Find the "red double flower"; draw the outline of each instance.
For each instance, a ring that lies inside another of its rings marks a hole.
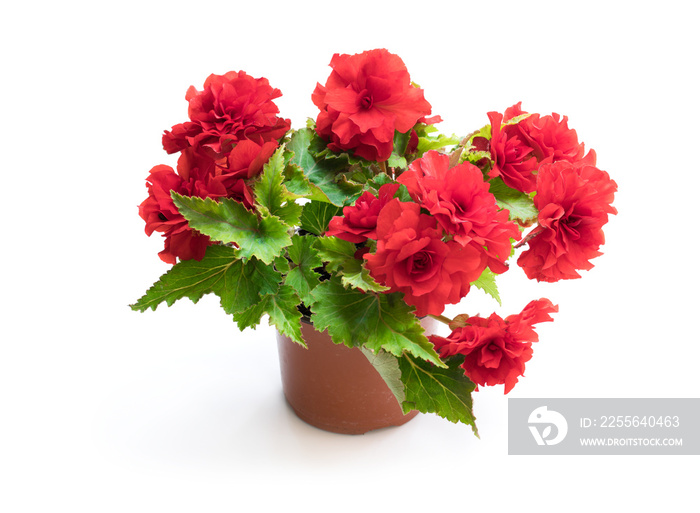
[[[528,278],[540,281],[553,282],[563,279],[581,278],[577,270],[590,270],[593,266],[590,260],[600,255],[599,249],[605,240],[602,228],[607,222],[609,214],[616,214],[617,210],[611,204],[618,186],[607,173],[583,161],[573,164],[567,161],[561,161],[543,165],[538,173],[537,188],[534,203],[539,212],[538,225],[527,239],[528,249],[518,257],[518,265],[523,268]]]
[[[406,67],[401,58],[382,48],[353,55],[335,54],[329,64],[333,69],[325,85],[318,84],[312,96],[313,103],[321,110],[316,120],[316,132],[329,143],[328,147],[335,152],[352,151],[356,155],[371,161],[386,161],[392,153],[395,131],[406,133],[413,128],[418,121],[431,113],[431,105],[425,100],[423,90],[413,85]]]
[[[170,154],[192,146],[199,152],[205,153],[215,158],[220,158],[229,152],[236,143],[243,140],[251,140],[261,145],[266,142],[280,140],[290,128],[290,121],[277,116],[279,110],[273,100],[281,96],[280,90],[270,86],[267,78],[253,78],[242,71],[236,72],[232,71],[222,75],[211,74],[206,80],[202,91],[198,91],[192,86],[187,90],[186,99],[190,105],[188,110],[190,121],[176,125],[163,135],[163,147]]]
[[[408,171],[403,173],[397,180],[406,186],[413,199],[429,212],[452,239],[463,246],[469,246],[484,254],[488,266],[494,273],[504,273],[507,269],[505,262],[511,254],[511,240],[520,240],[520,232],[516,224],[508,220],[508,211],[499,209],[494,196],[489,191],[489,184],[484,181],[482,173],[476,166],[466,162],[450,168],[448,156],[431,150],[420,159],[413,162]]]
[[[461,365],[467,377],[479,386],[489,386],[505,384],[504,393],[509,393],[525,370],[525,363],[531,359],[533,353],[532,343],[538,341],[538,336],[533,328],[535,324],[553,320],[550,314],[558,311],[558,306],[553,305],[548,299],[541,299],[530,302],[521,313],[503,318],[494,313],[487,318],[475,316],[464,319],[457,318],[458,325],[447,338],[434,335],[429,337],[442,358],[460,355],[464,357],[464,361]]]
[[[515,118],[526,114],[519,103],[506,110],[504,114],[489,111],[488,116],[491,123],[491,137],[490,141],[480,137],[475,138],[475,145],[480,149],[488,148],[491,154],[493,165],[489,173],[490,178],[501,177],[507,186],[529,194],[536,189],[538,168],[543,164],[561,161],[576,162],[585,158],[587,163],[595,165],[595,155],[591,152],[584,158],[584,144],[579,142],[576,132],[568,127],[568,118],[555,113],[545,116],[531,114],[516,122]]]
[[[343,215],[332,218],[325,235],[332,236],[354,243],[362,243],[369,239],[377,240],[377,220],[380,212],[387,203],[392,200],[399,188],[400,184],[386,184],[379,189],[377,197],[367,190],[356,200],[355,205],[343,207]]]
[[[200,260],[204,257],[206,248],[210,243],[210,238],[191,229],[186,220],[179,212],[171,196],[172,191],[185,196],[190,196],[218,198],[227,196],[226,188],[220,179],[216,177],[213,171],[215,166],[211,159],[194,153],[186,150],[178,161],[177,172],[167,165],[158,165],[151,170],[147,180],[148,197],[139,205],[139,214],[146,223],[145,231],[149,237],[154,232],[160,232],[165,239],[164,248],[159,254],[160,259],[169,264],[175,264],[178,258],[185,260],[193,259]]]
[[[435,218],[421,212],[418,203],[402,202],[394,198],[384,206],[377,219],[377,252],[363,255],[371,274],[378,282],[389,287],[391,292],[402,292],[407,303],[416,307],[416,315],[441,314],[444,310],[445,305],[459,302],[469,291],[470,283],[476,280],[486,266],[486,256],[471,246],[464,246],[454,241],[443,242],[443,230],[439,227]]]

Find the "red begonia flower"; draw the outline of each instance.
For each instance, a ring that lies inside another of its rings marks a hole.
[[[490,150],[493,166],[489,172],[490,178],[501,177],[506,185],[514,189],[527,193],[534,191],[536,186],[536,173],[538,166],[538,162],[533,153],[534,149],[526,143],[517,131],[508,126],[502,129],[503,115],[496,112],[489,112],[488,116],[491,123],[491,133]]]
[[[529,115],[512,128],[518,131],[523,139],[533,150],[533,154],[540,163],[550,163],[563,160],[574,163],[584,158],[585,148],[583,143],[579,143],[576,131],[568,127],[568,116],[561,117],[557,112],[550,115],[541,116],[537,114]],[[524,113],[520,109],[520,102],[510,109],[517,109],[511,113]],[[590,165],[595,165],[594,156],[592,161],[587,161]]]
[[[505,110],[504,114],[489,111],[488,116],[491,123],[491,139],[488,146],[493,162],[493,166],[489,173],[490,178],[501,177],[507,186],[526,193],[532,193],[536,189],[538,167],[544,164],[565,160],[573,163],[582,161],[595,166],[595,153],[591,151],[585,156],[584,144],[579,142],[576,132],[568,127],[568,118],[555,113],[545,116],[530,114],[516,123],[511,120],[528,113],[521,109],[521,102]],[[482,138],[475,138],[475,144],[479,147],[483,146]]]
[[[160,258],[166,263],[175,264],[177,258],[184,260],[194,259],[201,260],[204,256],[207,247],[210,243],[210,238],[191,229],[186,220],[179,212],[171,197],[171,191],[187,196],[212,197],[221,197],[226,196],[226,190],[222,183],[209,175],[203,179],[198,179],[196,171],[189,169],[182,169],[184,175],[193,177],[186,180],[169,166],[160,165],[154,167],[147,178],[148,198],[142,202],[139,208],[139,214],[146,223],[145,231],[149,237],[155,231],[160,232],[165,239],[164,250],[159,253]],[[178,169],[182,168],[179,162]]]
[[[356,155],[372,161],[387,161],[392,151],[395,131],[406,133],[414,127],[416,123],[431,113],[431,106],[424,98],[423,90],[413,85],[404,63],[400,58],[384,49],[377,49],[353,55],[335,54],[329,64],[333,69],[325,85],[318,84],[312,96],[313,102],[321,111],[316,120],[316,132],[329,143],[328,147],[333,151],[339,152],[351,150]]]
[[[361,243],[369,239],[376,240],[377,217],[384,206],[390,201],[399,188],[400,184],[385,184],[378,190],[378,196],[374,196],[371,192],[365,191],[356,201],[354,205],[343,207],[343,215],[332,218],[325,235],[334,236],[353,243]]]
[[[534,324],[553,320],[549,313],[558,312],[558,307],[546,299],[531,301],[520,314],[511,315],[504,319],[494,313],[486,319],[478,316],[469,317],[446,338],[434,335],[429,337],[441,357],[446,358],[457,355],[464,355],[464,361],[461,365],[467,377],[479,386],[491,386],[505,383],[504,393],[509,393],[525,370],[525,363],[531,359],[533,352],[531,344],[539,339],[533,328]]]
[[[403,292],[405,301],[416,308],[416,315],[441,314],[446,304],[456,304],[469,292],[470,283],[478,278],[485,266],[485,255],[471,246],[463,246],[454,241],[444,242],[442,230],[438,226],[435,218],[420,212],[420,205],[410,202],[401,202],[394,198],[384,206],[377,219],[377,249],[375,253],[363,255],[371,274],[379,283],[389,287],[391,292]]]
[[[243,140],[251,140],[261,145],[266,142],[279,140],[290,129],[290,121],[277,116],[279,109],[272,100],[281,96],[281,91],[270,86],[268,80],[264,78],[255,79],[242,71],[232,72],[221,75],[211,74],[206,80],[202,91],[198,91],[192,86],[187,90],[186,99],[189,103],[189,113],[190,121],[176,125],[163,135],[163,147],[169,153],[175,153],[189,147],[216,157],[221,157],[230,151],[233,145]]]
[[[602,228],[608,221],[608,215],[618,213],[611,204],[618,186],[607,173],[582,161],[573,164],[567,161],[560,161],[543,165],[538,174],[537,192],[534,198],[535,205],[539,212],[538,223],[528,241],[529,248],[519,256],[518,262],[529,278],[540,281],[553,282],[563,279],[581,278],[576,270],[590,270],[593,266],[589,260],[602,254],[598,250],[605,240]]]
[[[484,181],[482,172],[475,166],[466,162],[454,167],[449,168],[449,156],[430,150],[420,159],[413,162],[408,170],[399,177],[398,181],[406,186],[413,199],[430,212],[446,232],[453,236],[453,240],[464,246],[468,245],[485,254],[487,264],[493,272],[502,273],[508,269],[505,263],[511,252],[511,239],[519,241],[521,234],[516,224],[508,220],[508,210],[499,210],[494,196],[489,192],[489,184]]]

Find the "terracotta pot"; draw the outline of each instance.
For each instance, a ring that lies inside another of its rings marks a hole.
[[[310,324],[302,322],[302,333],[308,350],[283,335],[277,334],[283,390],[287,401],[300,419],[315,427],[328,431],[346,434],[362,434],[372,430],[405,424],[419,413],[414,410],[405,415],[393,394],[379,374],[359,349],[333,343],[326,332],[320,333]]]

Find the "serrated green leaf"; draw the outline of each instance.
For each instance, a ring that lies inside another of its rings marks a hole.
[[[320,274],[313,270],[320,267],[324,264],[319,257],[317,250],[313,247],[314,237],[295,235],[292,239],[292,244],[288,249],[288,253],[292,262],[291,267],[285,281],[286,284],[292,286],[304,303],[310,303],[312,300],[309,294],[320,282]]]
[[[236,243],[240,248],[238,252],[239,257],[245,259],[256,257],[268,264],[272,262],[281,252],[283,248],[291,244],[291,239],[288,233],[289,227],[277,217],[270,215],[263,215],[259,216],[249,211],[240,203],[232,199],[224,198],[215,201],[210,198],[187,197],[172,192],[173,200],[179,211],[187,220],[191,228],[223,243]]]
[[[319,237],[315,239],[314,244],[318,251],[318,255],[326,264],[326,270],[330,272],[339,272],[349,260],[355,260],[354,256],[357,250],[354,244],[336,237]]]
[[[261,296],[277,293],[282,277],[274,268],[253,257],[246,261],[239,260],[233,264],[223,279],[214,285],[213,292],[220,297],[222,307],[227,314],[234,314],[242,311],[257,303]]]
[[[362,346],[361,350],[368,360],[374,367],[383,379],[398,401],[401,406],[405,400],[405,388],[401,378],[401,373],[397,357],[385,351],[379,351],[375,353]]]
[[[391,154],[387,162],[387,166],[394,168],[407,168],[407,162],[405,157],[394,154]]]
[[[348,286],[359,289],[363,291],[372,291],[379,292],[389,290],[389,288],[378,283],[372,277],[368,269],[363,265],[363,261],[353,257],[354,258],[346,260],[342,265],[341,280],[344,286]]]
[[[243,263],[237,256],[234,249],[226,246],[209,246],[202,261],[188,260],[179,262],[160,278],[131,308],[138,311],[155,310],[159,304],[165,303],[170,306],[179,299],[187,298],[196,303],[205,294],[214,293],[220,297],[222,306],[226,312],[230,314],[244,310],[257,303],[261,295],[272,294],[278,290],[281,275],[255,258]]]
[[[274,259],[273,263],[274,269],[283,274],[288,273],[290,269],[289,262],[285,256],[279,256]]]
[[[465,162],[465,161],[474,164],[479,164],[486,159],[489,161],[489,167],[491,164],[491,156],[490,152],[486,151],[482,151],[471,150],[463,153],[460,157],[460,163]]]
[[[265,208],[272,216],[276,216],[289,226],[296,226],[299,222],[302,207],[293,201],[299,197],[289,192],[283,184],[285,165],[284,147],[280,147],[270,158],[264,167],[259,180],[254,184],[254,194],[258,205]]]
[[[289,163],[285,169],[285,185],[287,189],[291,193],[301,197],[322,202],[328,202],[327,196],[315,185],[311,183],[305,175],[302,168],[295,164]]]
[[[475,388],[475,384],[465,376],[459,358],[449,358],[447,368],[441,368],[431,365],[427,362],[415,359],[408,355],[404,355],[398,360],[405,389],[406,398],[402,405],[405,414],[414,409],[424,413],[434,413],[454,423],[461,422],[471,426],[474,434],[478,436],[475,420],[472,409],[472,399],[471,394]]]
[[[327,229],[330,221],[334,216],[342,214],[342,208],[326,202],[312,201],[304,205],[300,220],[300,226],[302,229],[319,236],[323,235]]]
[[[355,289],[346,289],[337,276],[322,283],[311,293],[315,301],[310,307],[313,314],[312,321],[319,332],[327,329],[334,343],[342,343],[350,347],[358,347],[363,346],[377,353],[381,349],[400,357],[406,351],[414,356],[431,362],[437,366],[445,366],[442,362],[424,333],[419,321],[413,313],[413,308],[404,302],[403,295],[398,293],[390,294],[364,293]]]
[[[434,126],[426,126],[426,127],[418,131],[418,140],[417,151],[420,156],[431,150],[439,150],[459,144],[460,138],[455,135],[448,136],[444,134],[429,135],[438,131]]]
[[[393,179],[385,173],[379,173],[370,180],[368,182],[368,186],[372,188],[374,192],[378,191],[381,186],[386,184],[395,183]]]
[[[244,311],[234,315],[234,319],[241,330],[249,327],[254,328],[259,324],[263,315],[268,314],[270,324],[275,326],[280,332],[301,345],[306,346],[301,333],[301,314],[297,307],[301,302],[299,297],[289,285],[281,285],[277,293],[263,296],[257,304]]]
[[[342,206],[350,204],[358,197],[362,186],[345,181],[338,181],[338,175],[347,169],[347,163],[342,159],[327,159],[322,156],[317,156],[312,150],[318,147],[322,142],[312,129],[307,128],[295,131],[286,147],[293,152],[292,163],[300,167],[308,181],[320,189],[325,196],[326,200],[337,206]]]
[[[490,186],[489,191],[495,196],[498,207],[509,211],[509,219],[518,223],[524,226],[528,226],[536,221],[539,214],[530,196],[526,194],[506,186],[501,178],[497,177],[489,181]]]
[[[338,273],[344,286],[348,286],[366,291],[374,291],[378,292],[388,290],[388,288],[376,282],[371,276],[368,269],[364,267],[363,261],[355,258],[356,247],[353,243],[334,237],[320,237],[315,240],[314,244],[318,251],[318,255],[325,264],[326,271]]]
[[[492,297],[497,301],[499,305],[502,305],[496,282],[496,274],[490,270],[491,269],[486,268],[475,282],[471,284],[483,291]]]
[[[330,150],[324,140],[318,136],[314,129],[314,138],[311,143],[309,148],[311,152],[326,159],[335,160],[338,164],[344,167],[364,167],[372,163],[361,157],[356,156],[348,152],[342,152],[338,153]]]
[[[469,139],[468,144],[467,143],[468,148],[472,146],[473,139],[477,137],[481,137],[490,140],[491,138],[491,125],[489,124],[484,126],[478,131],[472,134]]]
[[[134,304],[129,306],[134,310],[143,312],[150,308],[155,311],[158,306],[163,303],[170,307],[176,301],[183,298],[189,298],[193,303],[197,303],[202,296],[211,292],[213,287],[231,268],[237,260],[233,248],[221,246],[210,246],[207,250],[203,261],[188,260],[177,263],[169,270]]]

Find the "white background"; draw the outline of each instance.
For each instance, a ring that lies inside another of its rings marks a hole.
[[[308,511],[368,510],[412,506],[417,510],[562,511],[590,510],[690,511],[698,476],[698,457],[519,457],[507,455],[507,399],[500,386],[474,394],[481,440],[467,427],[424,414],[401,428],[352,437],[321,432],[297,420],[282,397],[273,331],[266,326],[240,334],[212,297],[139,315],[128,308],[168,267],[157,258],[162,239],[146,237],[136,206],[146,197],[145,178],[152,165],[176,162],[160,148],[161,132],[186,119],[185,91],[191,84],[200,89],[208,74],[239,70],[267,78],[285,94],[277,103],[296,128],[318,113],[309,98],[317,81],[326,81],[331,55],[384,47],[401,56],[448,132],[467,133],[487,123],[486,113],[521,101],[528,112],[562,113],[620,187],[615,203],[620,213],[607,225],[604,253],[582,280],[547,285],[528,281],[516,266],[501,279],[502,307],[476,292],[449,313],[515,314],[531,299],[547,297],[561,306],[554,323],[541,325],[533,359],[510,397],[699,397],[697,311],[698,100],[697,57],[700,46],[690,2],[402,2],[229,2],[25,2],[3,7],[0,36],[2,111],[2,334],[0,362],[0,508],[4,511],[264,511],[301,505]]]

